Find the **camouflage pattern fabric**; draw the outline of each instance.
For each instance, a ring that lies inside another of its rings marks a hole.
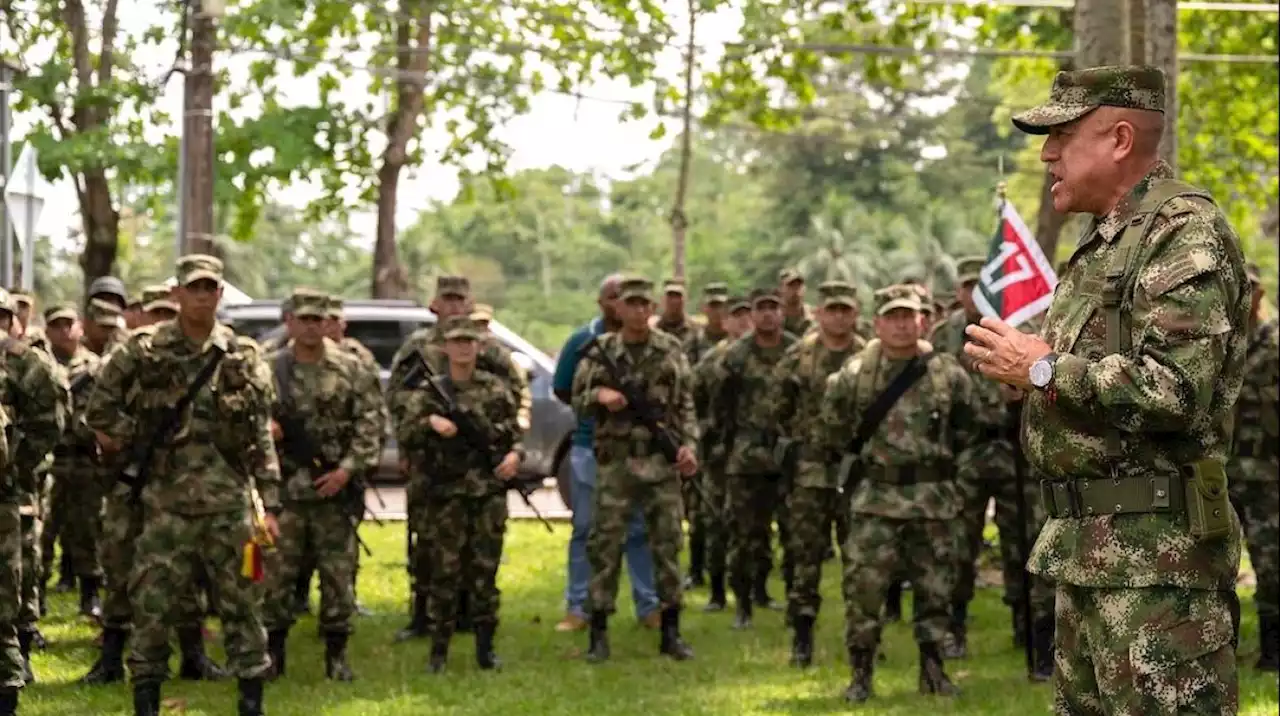
[[[1243,370],[1245,377],[1236,407],[1233,459],[1228,463],[1229,487],[1232,502],[1240,517],[1257,585],[1255,604],[1260,617],[1280,618],[1280,406],[1280,323],[1273,319],[1254,329]]]
[[[651,322],[654,327],[673,336],[679,340],[685,352],[689,366],[696,366],[703,355],[707,353],[712,345],[704,329],[685,316],[676,322],[670,322],[661,316],[655,316]],[[691,532],[702,529],[703,510],[699,502],[699,496],[693,480],[686,480],[681,482],[683,511],[684,518],[690,524]]]
[[[798,484],[793,486],[788,496],[789,512],[793,519],[790,532],[790,541],[786,548],[791,553],[794,565],[794,574],[788,595],[788,609],[793,616],[818,616],[822,601],[820,591],[823,562],[832,543],[833,532],[842,557],[842,565],[847,559],[844,550],[850,534],[850,513],[844,495],[835,487],[814,487]]]
[[[1018,129],[1029,134],[1047,134],[1050,128],[1076,120],[1100,106],[1106,106],[1164,112],[1165,106],[1165,76],[1159,68],[1147,66],[1104,66],[1071,71],[1061,71],[1056,75],[1048,102],[1012,116],[1013,122]]]
[[[800,313],[796,314],[787,314],[784,309],[783,324],[783,331],[795,337],[801,337],[810,332],[816,325],[811,307],[807,305],[803,305]]]
[[[61,363],[71,385],[77,385],[76,393],[71,394],[70,426],[55,449],[56,458],[52,470],[54,497],[52,502],[61,509],[56,526],[47,520],[45,526],[61,533],[62,546],[68,553],[73,572],[77,577],[99,579],[103,574],[96,555],[101,534],[101,521],[104,487],[92,435],[80,422],[101,359],[81,345],[76,352]],[[45,565],[52,559],[53,535],[46,535],[42,541]]]
[[[24,661],[20,651],[17,630],[19,602],[21,592],[22,536],[21,516],[16,502],[11,495],[0,501],[0,689],[23,688]]]
[[[592,354],[585,356],[574,378],[572,404],[576,413],[596,419],[596,448],[598,471],[593,523],[588,538],[587,552],[592,571],[589,587],[589,613],[614,613],[623,546],[629,521],[637,504],[643,512],[654,563],[657,596],[663,607],[679,607],[683,598],[679,559],[682,542],[680,482],[674,467],[657,450],[654,436],[626,411],[611,413],[596,401],[597,390],[608,385],[607,373]],[[596,349],[608,356],[645,391],[646,398],[665,410],[664,422],[679,445],[696,451],[699,432],[693,403],[691,370],[679,341],[665,333],[652,331],[642,344],[626,344],[619,333],[601,335]]]
[[[1057,595],[1054,710],[1059,714],[1142,716],[1171,714],[1226,715],[1238,713],[1238,690],[1230,611],[1224,592],[1173,587],[1121,588],[1094,588],[1060,584]]]
[[[286,501],[284,510],[279,517],[280,536],[276,541],[276,549],[266,565],[267,577],[263,618],[268,631],[287,630],[297,621],[292,594],[303,564],[314,566],[319,575],[320,607],[318,619],[321,632],[348,634],[354,632],[355,598],[354,590],[357,546],[348,508],[339,497],[326,500]]]
[[[702,511],[709,573],[723,575],[726,568],[728,541],[727,525],[725,519],[727,512],[727,477],[726,470],[727,452],[724,443],[720,439],[723,421],[711,412],[711,396],[718,393],[716,361],[720,360],[733,341],[726,337],[710,348],[693,368],[693,392],[695,409],[699,422],[699,431],[702,439],[699,445],[699,474],[692,479],[699,480],[704,498],[716,508]]]
[[[474,624],[497,624],[500,595],[496,580],[502,554],[507,518],[507,502],[505,490],[483,497],[460,496],[430,493],[424,510],[438,524],[427,544],[432,579],[428,587],[426,616],[428,628],[434,639],[443,641],[453,634],[456,623],[458,594],[463,591],[469,595],[468,611]]]
[[[1184,189],[1160,161],[1108,215],[1093,220],[1063,272],[1041,334],[1057,354],[1052,391],[1032,391],[1027,400],[1022,433],[1028,461],[1054,485],[1083,480],[1140,485],[1166,476],[1181,488],[1184,465],[1225,465],[1229,443],[1230,412],[1242,385],[1249,295],[1238,241],[1221,213],[1204,198],[1163,198]],[[1058,674],[1054,680],[1058,703],[1098,703],[1110,713],[1172,713],[1175,705],[1196,713],[1235,712],[1235,665],[1227,646],[1233,635],[1225,601],[1234,591],[1241,544],[1235,510],[1223,504],[1225,536],[1193,538],[1186,509],[1048,519],[1033,550],[1028,568],[1057,581]],[[1133,299],[1126,307],[1129,351],[1109,350],[1102,292],[1114,255],[1125,243],[1126,226],[1143,233],[1129,262]],[[1119,683],[1094,683],[1065,658],[1092,660],[1101,674],[1113,643],[1129,643],[1127,637],[1140,638],[1128,651],[1141,657],[1135,667],[1144,677],[1133,686],[1122,672]],[[1064,634],[1085,635],[1077,650],[1062,641]],[[1186,705],[1156,703],[1174,696],[1194,699]],[[1186,677],[1193,683],[1169,683]]]

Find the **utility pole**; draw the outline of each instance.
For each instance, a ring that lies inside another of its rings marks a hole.
[[[11,229],[11,218],[2,198],[7,186],[12,164],[10,138],[11,126],[10,105],[14,79],[18,68],[7,60],[0,58],[0,271],[2,271],[3,285],[7,287],[13,284],[14,265],[13,236]]]
[[[191,19],[190,60],[184,84],[184,114],[180,187],[182,191],[180,224],[182,240],[178,247],[180,253],[214,253],[213,192],[214,182],[213,113],[212,105],[214,89],[213,56],[217,37],[216,19],[222,17],[225,8],[223,0],[190,0],[186,11],[195,13]]]

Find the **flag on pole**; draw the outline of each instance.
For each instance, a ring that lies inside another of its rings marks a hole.
[[[1034,237],[1013,206],[1006,201],[1001,201],[997,229],[990,245],[987,263],[980,272],[979,280],[973,295],[976,306],[985,315],[999,318],[1014,327],[1018,326],[1046,310],[1051,303],[1057,282],[1056,274]]]

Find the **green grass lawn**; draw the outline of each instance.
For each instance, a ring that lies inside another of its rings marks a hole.
[[[498,651],[506,664],[498,674],[477,671],[469,634],[456,639],[448,671],[439,677],[426,674],[427,643],[391,644],[392,634],[405,623],[407,581],[403,567],[403,532],[401,526],[367,527],[361,532],[375,552],[360,575],[362,601],[378,613],[360,620],[351,646],[352,665],[360,679],[352,685],[325,682],[314,619],[303,619],[290,636],[289,677],[267,689],[267,712],[272,716],[502,714],[613,716],[672,714],[817,714],[848,711],[839,697],[849,678],[843,651],[840,604],[834,567],[828,569],[824,592],[830,602],[819,624],[817,666],[802,673],[788,667],[789,641],[781,613],[761,612],[754,631],[743,635],[730,631],[731,614],[703,615],[704,591],[691,595],[683,631],[698,653],[695,661],[678,664],[657,656],[658,634],[640,629],[632,615],[628,587],[624,584],[610,638],[615,657],[607,665],[593,666],[582,661],[586,634],[557,634],[552,628],[561,616],[567,523],[550,536],[538,524],[518,523],[509,532],[507,558],[499,577],[503,595]],[[916,694],[917,658],[908,623],[889,626],[884,637],[887,660],[878,667],[875,680],[878,697],[860,711],[881,714],[918,714],[925,709],[949,713],[1026,715],[1049,713],[1050,686],[1032,686],[1024,679],[1021,653],[1011,647],[1007,613],[994,589],[987,589],[974,604],[970,658],[947,667],[964,692],[956,701],[945,701]],[[76,615],[72,595],[55,595],[42,629],[52,644],[33,658],[39,682],[23,691],[21,713],[64,716],[132,713],[127,686],[85,688],[74,684],[95,659],[94,630]],[[235,714],[235,683],[199,684],[171,681],[166,686],[167,714]],[[1241,714],[1276,714],[1276,680],[1252,672],[1253,653],[1241,654]],[[1255,650],[1256,632],[1251,603],[1245,602],[1244,651]],[[221,641],[214,641],[210,650],[222,659]],[[773,595],[781,596],[781,585],[773,584]]]

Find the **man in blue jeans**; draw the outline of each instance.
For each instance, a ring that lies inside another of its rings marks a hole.
[[[570,496],[573,529],[568,552],[568,581],[566,589],[566,616],[556,627],[557,631],[579,631],[587,626],[585,607],[590,570],[586,552],[586,541],[591,526],[597,470],[594,448],[594,421],[590,418],[581,418],[572,439],[570,461],[572,476]],[[580,350],[591,338],[616,329],[618,324],[615,306],[618,297],[620,274],[608,276],[602,283],[598,298],[601,315],[571,335],[559,355],[553,381],[554,394],[563,402],[569,403]],[[654,584],[653,564],[642,514],[638,506],[630,523],[626,539],[625,553],[637,618],[646,627],[657,629],[659,625],[659,606]]]

